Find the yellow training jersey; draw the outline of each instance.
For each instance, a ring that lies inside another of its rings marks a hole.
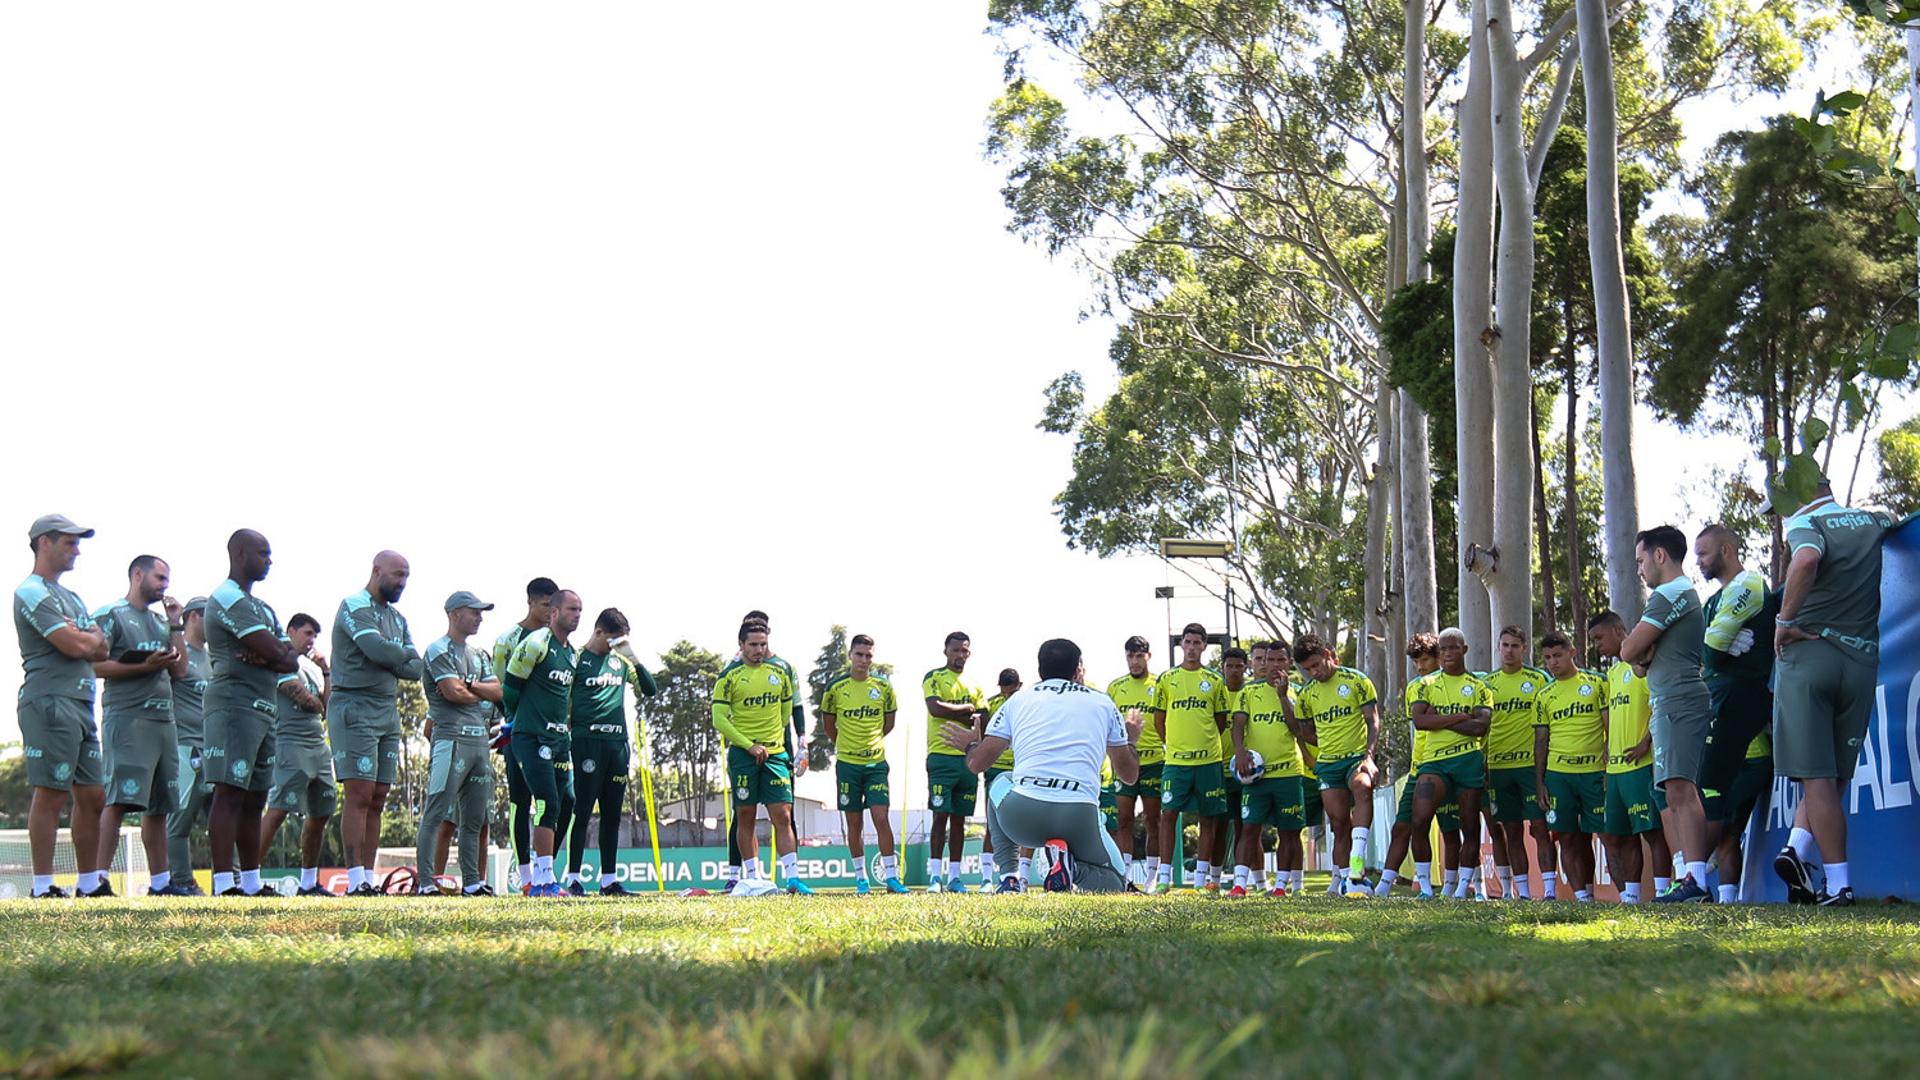
[[[994,770],[1011,770],[1014,766],[1014,756],[1010,743],[1008,748],[999,756],[991,767]],[[987,701],[985,708],[988,714],[989,720],[997,713],[1007,700],[1006,696],[997,694]]]
[[[1242,691],[1235,711],[1247,717],[1244,744],[1247,748],[1260,754],[1264,762],[1261,778],[1305,776],[1298,744],[1285,720],[1285,714],[1278,689],[1267,681],[1256,681],[1247,684]]]
[[[1418,699],[1421,685],[1432,672],[1417,675],[1405,686],[1403,697],[1403,713],[1412,732],[1412,764],[1416,766],[1424,763],[1428,760],[1425,756],[1429,733],[1412,726],[1413,703]]]
[[[1632,665],[1616,659],[1606,673],[1609,713],[1607,744],[1607,773],[1630,773],[1651,764],[1651,751],[1630,763],[1625,754],[1646,739],[1649,731],[1651,714],[1649,689],[1645,679],[1634,673]]]
[[[1478,677],[1466,672],[1456,675],[1437,671],[1422,678],[1418,684],[1418,700],[1425,702],[1432,711],[1448,716],[1464,715],[1479,709],[1491,710],[1493,701],[1492,691]],[[1421,733],[1427,736],[1425,757],[1416,759],[1422,762],[1443,760],[1479,751],[1482,745],[1481,737],[1450,730],[1431,729]]]
[[[835,752],[837,758],[849,764],[868,765],[880,763],[884,758],[883,737],[886,716],[897,712],[898,704],[892,684],[883,677],[870,674],[865,680],[857,680],[849,675],[840,676],[827,686],[818,712],[835,717],[837,737]]]
[[[976,710],[984,707],[981,692],[965,685],[961,673],[945,667],[928,672],[923,679],[923,697],[954,705],[966,705]],[[927,743],[929,755],[965,756],[965,752],[949,747],[940,736],[940,729],[947,721],[928,713]]]
[[[1368,732],[1363,709],[1377,700],[1374,684],[1363,673],[1355,669],[1340,667],[1325,681],[1309,678],[1294,700],[1296,715],[1300,720],[1314,722],[1318,758],[1328,761],[1361,756],[1366,752]]]
[[[1187,766],[1221,762],[1221,751],[1217,717],[1227,712],[1228,704],[1223,675],[1207,667],[1191,670],[1178,666],[1162,674],[1156,682],[1153,710],[1165,713],[1165,760],[1167,764]]]
[[[1607,684],[1601,676],[1580,670],[1566,679],[1551,678],[1536,696],[1537,724],[1549,728],[1547,768],[1556,772],[1573,773],[1593,773],[1604,771],[1608,740],[1607,722]]]
[[[1479,676],[1492,693],[1494,716],[1485,743],[1489,769],[1525,767],[1530,770],[1534,765],[1535,695],[1551,679],[1543,670],[1524,666],[1515,673],[1498,670]]]
[[[727,715],[740,735],[777,753],[782,752],[785,744],[785,729],[791,715],[795,691],[791,676],[784,669],[769,663],[756,665],[739,664],[724,672],[716,682],[711,700],[715,718]]]
[[[1150,673],[1138,679],[1128,673],[1107,684],[1106,692],[1124,717],[1128,709],[1142,710],[1143,724],[1137,747],[1138,756],[1142,765],[1158,764],[1164,762],[1164,745],[1152,720],[1151,712],[1156,682],[1155,676]]]

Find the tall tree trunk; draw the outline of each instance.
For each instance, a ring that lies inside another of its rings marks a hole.
[[[1587,655],[1586,597],[1581,558],[1580,541],[1581,516],[1578,512],[1577,482],[1578,478],[1578,372],[1576,351],[1569,347],[1566,351],[1566,374],[1567,396],[1563,525],[1567,547],[1569,629],[1575,643],[1575,655],[1585,660]]]
[[[1532,440],[1536,543],[1538,547],[1541,584],[1540,617],[1533,626],[1531,639],[1536,640],[1548,630],[1558,628],[1559,615],[1554,581],[1550,522],[1547,508],[1543,454],[1541,450],[1541,422],[1537,396],[1530,395]]]
[[[1920,155],[1920,23],[1909,23],[1905,30],[1905,47],[1908,69],[1909,110],[1914,128],[1916,152]],[[1920,256],[1920,246],[1916,246],[1916,254]],[[1916,245],[1920,245],[1920,239],[1916,239]]]
[[[1405,537],[1404,549],[1407,623],[1412,631],[1437,630],[1438,621],[1432,510],[1432,477],[1427,416],[1404,389],[1398,393],[1401,454],[1399,477],[1401,512],[1398,519]],[[1424,132],[1424,13],[1415,0],[1403,0],[1409,32],[1405,46],[1406,69],[1403,85],[1401,211],[1405,225],[1402,234],[1402,278],[1393,288],[1412,280],[1426,280],[1430,273],[1426,260],[1429,241],[1429,211]]]
[[[1522,101],[1527,69],[1515,51],[1512,0],[1487,0],[1487,34],[1491,67],[1494,178],[1499,204],[1498,249],[1495,300],[1499,335],[1493,355],[1495,472],[1494,537],[1499,556],[1490,581],[1494,626],[1528,626],[1532,623],[1531,556],[1533,510],[1530,353],[1531,293],[1535,267],[1533,197],[1528,170]]]
[[[1490,671],[1496,660],[1489,593],[1469,558],[1470,553],[1492,548],[1494,488],[1492,402],[1492,372],[1485,336],[1491,324],[1491,285],[1494,224],[1490,70],[1485,27],[1485,0],[1474,0],[1466,85],[1458,114],[1459,168],[1453,272],[1454,362],[1456,409],[1456,456],[1459,486],[1457,563],[1458,625],[1465,631],[1469,645],[1468,663],[1471,670]]]
[[[1363,631],[1362,667],[1377,687],[1388,687],[1397,649],[1390,632],[1388,584],[1392,509],[1396,500],[1395,470],[1396,438],[1392,405],[1395,390],[1382,378],[1376,398],[1376,462],[1368,496],[1368,514]]]
[[[1632,342],[1619,205],[1617,106],[1606,0],[1576,0],[1577,30],[1583,78],[1587,132],[1587,186],[1588,242],[1593,288],[1601,424],[1603,500],[1609,603],[1631,626],[1639,617],[1644,596],[1633,556],[1638,521],[1637,480],[1632,448],[1633,398]]]

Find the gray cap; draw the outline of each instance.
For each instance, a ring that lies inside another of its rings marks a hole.
[[[203,596],[197,596],[189,599],[182,607],[183,614],[199,613],[204,615],[208,602],[208,598]]]
[[[95,535],[94,529],[81,527],[62,514],[48,514],[37,518],[30,527],[29,534],[30,542],[46,534],[56,533],[87,538]]]
[[[451,611],[463,608],[470,608],[485,611],[492,610],[494,605],[480,600],[476,595],[469,591],[461,590],[455,592],[448,597],[445,604],[445,610]]]

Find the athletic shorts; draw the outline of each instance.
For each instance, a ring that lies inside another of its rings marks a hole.
[[[1162,790],[1164,761],[1151,764],[1141,764],[1137,781],[1133,784],[1120,784],[1118,794],[1122,797],[1136,797],[1159,800]]]
[[[1219,817],[1227,812],[1224,772],[1219,762],[1197,765],[1165,764],[1162,776],[1162,813],[1190,812],[1202,817]]]
[[[1301,777],[1305,824],[1307,829],[1316,829],[1327,823],[1323,799],[1317,789],[1317,781],[1310,777]]]
[[[1530,764],[1525,766],[1489,769],[1487,782],[1488,808],[1494,821],[1503,823],[1544,821],[1544,809],[1539,807],[1534,766]]]
[[[331,761],[325,746],[311,743],[285,743],[277,746],[272,772],[273,782],[268,798],[268,807],[313,818],[333,817],[336,811],[338,792]]]
[[[1230,761],[1223,761],[1222,766],[1225,809],[1224,814],[1231,822],[1239,820],[1243,803],[1244,785],[1233,775]]]
[[[1832,778],[1838,780],[1843,793],[1854,773],[1873,710],[1877,686],[1877,659],[1825,639],[1790,644],[1775,665],[1773,752],[1776,773],[1797,780]]]
[[[1279,829],[1297,831],[1306,825],[1303,798],[1304,778],[1297,776],[1262,777],[1245,786],[1239,815],[1243,825],[1256,828],[1270,825]]]
[[[1550,830],[1559,833],[1601,833],[1604,823],[1605,781],[1603,772],[1579,773],[1561,772],[1549,769],[1545,775],[1549,804],[1544,818]]]
[[[1099,798],[1099,806],[1102,816],[1102,824],[1107,832],[1116,833],[1119,828],[1117,809],[1117,801],[1118,783],[1102,786]]]
[[[103,722],[108,805],[133,808],[144,812],[167,813],[179,803],[177,730],[172,720],[158,720],[135,716],[123,717],[109,714]]]
[[[1699,786],[1723,791],[1730,789],[1743,767],[1748,748],[1758,734],[1767,728],[1773,717],[1773,695],[1764,682],[1742,679],[1723,678],[1710,681],[1708,686],[1713,709]]]
[[[935,813],[971,816],[976,808],[979,790],[979,776],[967,768],[965,756],[945,754],[929,754],[925,760],[928,779],[928,807]]]
[[[177,802],[170,812],[184,811],[194,804],[196,796],[204,797],[211,794],[213,784],[203,776],[202,748],[180,743],[176,747],[176,780]]]
[[[18,713],[30,786],[66,791],[73,786],[100,786],[103,781],[103,755],[95,727],[90,702],[63,696],[44,696],[18,702]]]
[[[518,761],[530,795],[530,805],[557,805],[571,801],[572,779],[570,745],[544,741],[532,732],[515,732],[510,739],[510,752]]]
[[[1448,799],[1436,808],[1435,819],[1443,832],[1455,832],[1461,830],[1460,806],[1450,791]],[[1396,823],[1411,826],[1413,822],[1414,799],[1418,775],[1410,778],[1403,784],[1396,815]]]
[[[590,779],[602,785],[609,783],[624,783],[629,776],[631,764],[631,745],[625,738],[598,736],[581,733],[571,739],[570,758],[578,784],[586,784]]]
[[[868,764],[858,764],[839,761],[834,768],[838,792],[838,806],[842,811],[857,812],[877,807],[886,808],[890,803],[889,768],[885,761]]]
[[[430,805],[441,807],[440,819],[446,821],[456,820],[462,787],[470,783],[484,784],[490,795],[493,787],[493,776],[490,760],[491,752],[487,743],[449,739],[436,739],[431,743],[427,792]]]
[[[1318,760],[1313,768],[1320,791],[1348,789],[1351,776],[1364,759],[1364,755],[1355,755],[1347,757]]]
[[[1707,821],[1720,821],[1733,830],[1743,830],[1763,794],[1771,788],[1774,776],[1773,760],[1769,757],[1746,759],[1742,768],[1725,790],[1703,790],[1703,806]]]
[[[266,791],[270,789],[275,755],[275,743],[272,717],[247,705],[228,705],[207,709],[205,719],[202,773],[206,780],[247,791]]]
[[[1639,835],[1661,827],[1659,809],[1654,802],[1653,768],[1650,764],[1630,771],[1605,774],[1605,795],[1602,830],[1605,835],[1620,837]]]
[[[333,749],[333,766],[340,779],[392,784],[398,774],[400,735],[398,714],[392,701],[373,697],[335,694],[328,703],[327,718],[328,739]]]
[[[1680,779],[1699,784],[1703,769],[1708,735],[1712,724],[1711,698],[1703,683],[1696,688],[1655,699],[1652,704],[1651,730],[1654,753],[1655,783],[1663,786],[1669,779]]]
[[[729,746],[727,756],[728,777],[735,807],[751,804],[772,805],[793,803],[792,760],[786,752],[770,753],[764,764],[757,763],[747,751],[736,746]]]
[[[1477,750],[1423,763],[1416,767],[1415,776],[1437,775],[1446,781],[1449,795],[1456,797],[1460,791],[1468,789],[1483,789],[1487,782],[1487,770],[1483,751]]]

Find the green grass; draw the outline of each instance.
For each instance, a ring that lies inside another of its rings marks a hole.
[[[1906,906],[1832,911],[1734,906],[1666,910],[1589,906],[1116,897],[918,896],[796,899],[181,901],[0,904],[6,967],[0,986],[0,1075],[527,1077],[1105,1076],[1168,1079],[1205,1075],[1528,1075],[1740,1077],[1839,1067],[1856,1076],[1907,1073],[1920,1052],[1920,913]]]

